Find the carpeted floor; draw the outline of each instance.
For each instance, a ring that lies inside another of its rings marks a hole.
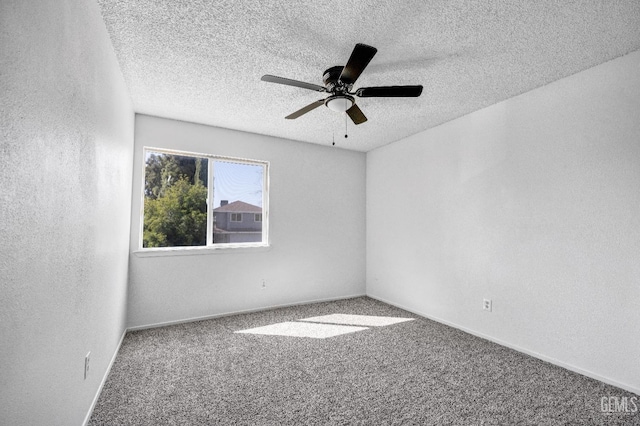
[[[580,425],[619,424],[640,425],[640,412],[603,414],[602,397],[638,398],[638,396],[366,297],[286,308],[127,333],[90,421],[90,425],[503,425]],[[235,332],[330,314],[352,314],[412,318],[416,320],[368,328],[326,338],[297,337]]]

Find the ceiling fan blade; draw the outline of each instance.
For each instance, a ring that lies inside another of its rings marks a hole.
[[[347,63],[343,69],[339,78],[344,84],[353,84],[358,78],[377,52],[377,48],[363,44],[357,43]]]
[[[367,120],[366,116],[363,113],[358,106],[354,103],[346,112],[347,114],[352,120],[356,125],[366,122]]]
[[[356,91],[355,94],[360,97],[419,97],[424,87],[420,85],[409,85],[407,86],[392,86],[370,87],[361,88]]]
[[[260,79],[263,81],[275,83],[303,88],[320,92],[325,92],[326,88],[322,86],[310,83],[279,77],[271,75],[265,75]]]
[[[308,112],[324,104],[324,99],[321,99],[310,104],[291,114],[285,117],[287,119],[295,119]]]

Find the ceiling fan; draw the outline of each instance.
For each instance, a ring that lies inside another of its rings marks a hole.
[[[330,94],[327,98],[318,100],[285,117],[287,119],[295,119],[324,104],[330,109],[340,112],[345,112],[356,125],[363,123],[368,120],[355,102],[354,96],[361,97],[419,97],[424,87],[420,85],[388,86],[368,87],[360,88],[352,92],[353,85],[377,52],[376,48],[365,44],[357,43],[345,66],[335,66],[328,69],[323,73],[324,86],[265,74],[261,79],[263,81],[298,87]]]

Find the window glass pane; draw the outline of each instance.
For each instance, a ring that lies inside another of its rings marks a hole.
[[[176,155],[159,152],[145,151],[144,223],[143,228],[143,247],[206,246],[207,219],[207,205],[208,159],[192,156]]]
[[[256,214],[263,214],[263,193],[264,167],[260,165],[215,160],[213,164],[214,221],[213,244],[262,242],[262,222],[254,220]]]

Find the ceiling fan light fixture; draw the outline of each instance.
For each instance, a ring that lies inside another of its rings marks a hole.
[[[353,97],[346,95],[334,95],[326,99],[325,104],[328,108],[332,110],[340,113],[345,112],[352,107],[355,103]]]

